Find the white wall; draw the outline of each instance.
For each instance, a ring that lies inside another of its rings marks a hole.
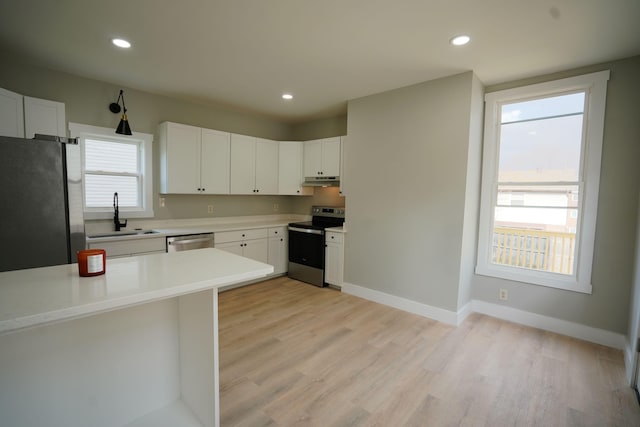
[[[469,142],[467,160],[467,167],[462,244],[460,259],[461,259],[458,302],[458,310],[462,309],[465,305],[471,301],[473,279],[476,261],[481,181],[482,149],[484,107],[484,87],[474,74],[472,85],[472,95],[469,122]]]
[[[629,305],[633,277],[638,199],[640,187],[640,169],[637,164],[640,157],[640,123],[638,119],[640,92],[640,55],[632,58],[534,78],[485,88],[489,92],[609,69],[612,74],[608,82],[601,170],[592,278],[593,294],[586,294],[476,275],[473,279],[473,299],[507,306],[524,311],[621,334],[626,334],[629,321]],[[505,302],[498,300],[499,288],[508,289],[509,301]]]
[[[640,205],[638,211],[636,239],[635,262],[632,288],[630,302],[630,312],[627,337],[625,349],[625,362],[627,378],[630,384],[635,385],[635,369],[638,362],[637,358],[638,346],[638,339],[640,335]]]
[[[348,143],[345,147],[345,173],[349,186],[347,208],[348,237],[345,244],[345,282],[454,312],[458,309],[464,224],[475,223],[471,210],[465,222],[465,210],[472,98],[478,98],[479,83],[471,71],[457,75],[350,101],[348,107]],[[464,247],[465,260],[476,250]],[[468,299],[469,291],[466,282],[463,302]],[[467,245],[473,236],[472,231],[464,240]],[[482,107],[477,107],[473,111],[474,117]]]

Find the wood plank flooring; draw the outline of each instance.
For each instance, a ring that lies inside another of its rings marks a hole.
[[[458,328],[324,288],[319,288],[283,277],[221,293],[219,299],[221,426],[598,426],[640,426],[640,409],[632,389],[625,384],[623,356],[620,351],[474,313]]]

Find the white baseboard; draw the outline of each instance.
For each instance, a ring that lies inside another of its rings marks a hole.
[[[345,293],[395,308],[455,326],[459,325],[459,317],[458,313],[440,308],[417,302],[404,298],[392,295],[349,283],[343,283],[341,291]]]
[[[501,305],[478,300],[472,300],[472,311],[520,324],[548,331],[591,342],[622,350],[625,348],[626,339],[624,335],[556,318],[546,316]]]
[[[476,312],[520,324],[556,333],[622,350],[624,351],[626,346],[626,339],[624,335],[568,321],[521,310],[501,305],[478,300],[472,300],[456,312],[432,306],[349,283],[342,283],[342,292],[405,311],[455,326],[459,326],[470,313]],[[627,361],[628,356],[625,351],[625,366],[629,365]]]

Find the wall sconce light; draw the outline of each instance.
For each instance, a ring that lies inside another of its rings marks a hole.
[[[118,99],[116,103],[111,103],[109,106],[110,111],[115,114],[119,113],[121,111],[120,102],[122,99],[122,107],[123,113],[120,121],[115,133],[125,135],[132,135],[132,132],[126,116],[127,109],[126,108],[123,94],[123,90],[120,90]]]

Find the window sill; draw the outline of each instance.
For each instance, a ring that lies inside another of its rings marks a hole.
[[[128,211],[121,208],[120,207],[119,214],[121,220],[132,218],[153,218],[154,214],[153,210],[144,210]],[[113,209],[108,211],[84,211],[84,220],[92,220],[109,219],[113,219],[114,213]]]
[[[515,268],[505,268],[495,265],[487,266],[477,265],[475,273],[479,275],[509,280],[537,286],[541,286],[588,294],[592,294],[592,285],[589,283],[580,283],[575,276],[569,276],[553,273],[539,272],[531,270]]]

